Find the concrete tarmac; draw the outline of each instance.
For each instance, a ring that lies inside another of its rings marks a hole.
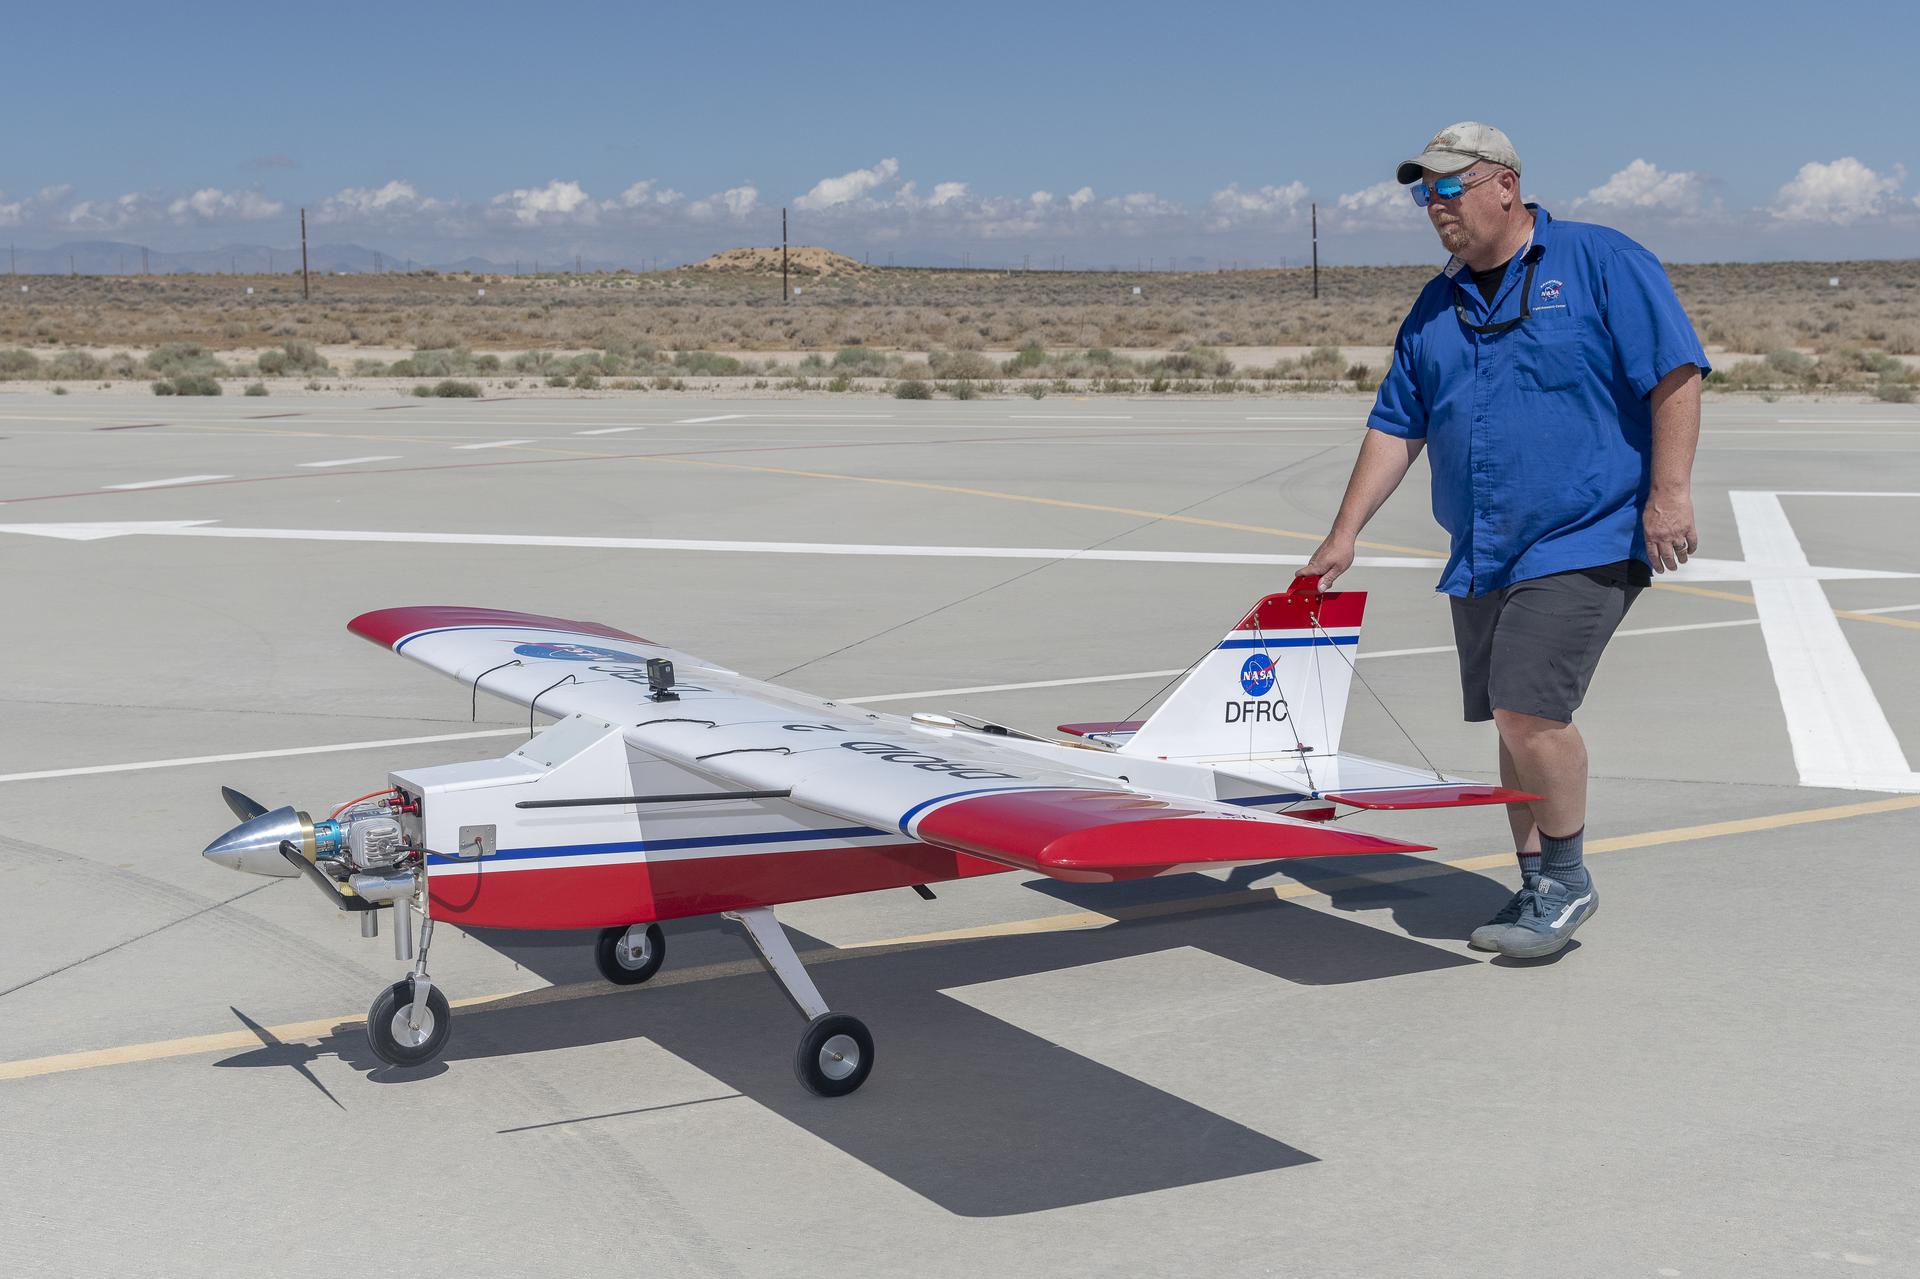
[[[877,1069],[859,1094],[831,1102],[804,1093],[788,1066],[802,1024],[736,931],[715,919],[669,925],[667,968],[637,989],[600,982],[584,935],[441,931],[431,967],[458,1008],[444,1061],[399,1072],[372,1057],[359,1019],[403,967],[298,881],[250,879],[204,862],[197,850],[231,824],[217,787],[314,810],[383,786],[388,769],[503,754],[525,737],[525,712],[467,691],[348,635],[346,619],[379,606],[455,602],[598,620],[802,689],[891,711],[966,711],[1029,729],[1131,716],[1313,549],[1337,506],[1368,407],[1363,399],[724,400],[695,396],[431,402],[372,395],[146,402],[37,392],[0,395],[0,567],[11,594],[0,665],[0,1272],[25,1275],[336,1275],[364,1265],[419,1275],[656,1274],[1783,1275],[1920,1272],[1920,1112],[1911,925],[1920,798],[1920,410],[1872,403],[1708,401],[1694,493],[1704,560],[1640,597],[1578,717],[1593,755],[1589,858],[1606,907],[1550,962],[1491,961],[1463,944],[1517,880],[1499,809],[1359,814],[1350,825],[1439,847],[1423,858],[1351,858],[1100,887],[1010,875],[782,908],[827,1000],[873,1028]],[[1345,748],[1491,777],[1491,726],[1463,724],[1423,465],[1374,521],[1345,588],[1370,592]]]

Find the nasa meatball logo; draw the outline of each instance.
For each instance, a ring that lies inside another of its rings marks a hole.
[[[517,645],[513,651],[519,656],[538,659],[589,662],[619,662],[644,663],[645,657],[616,650],[572,643],[554,643],[540,642]]]
[[[1256,654],[1249,657],[1242,667],[1239,676],[1240,684],[1250,696],[1259,697],[1266,695],[1274,686],[1275,676],[1272,659],[1263,654]]]
[[[1539,296],[1544,301],[1553,301],[1559,297],[1564,287],[1563,281],[1551,280],[1541,286]]]

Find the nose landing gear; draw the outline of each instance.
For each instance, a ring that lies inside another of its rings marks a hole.
[[[371,1048],[381,1060],[399,1067],[421,1066],[439,1056],[451,1034],[451,1010],[445,994],[432,985],[426,966],[434,922],[430,917],[422,919],[419,948],[414,970],[408,977],[381,991],[368,1012],[367,1031]],[[403,901],[395,907],[405,911],[408,907]]]

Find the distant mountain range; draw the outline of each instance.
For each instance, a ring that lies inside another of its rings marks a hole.
[[[20,274],[122,275],[199,273],[224,274],[298,273],[300,266],[300,248],[235,244],[205,250],[164,251],[137,244],[112,241],[80,241],[42,249],[19,247],[12,249],[9,269]],[[308,251],[310,271],[318,273],[354,273],[393,272],[424,268],[441,271],[498,274],[574,268],[575,259],[500,263],[476,256],[445,263],[425,262],[355,244],[311,244]],[[633,264],[580,259],[579,268],[588,271],[633,269]]]

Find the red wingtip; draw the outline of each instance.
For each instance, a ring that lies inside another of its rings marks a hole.
[[[351,632],[390,649],[409,636],[428,631],[460,627],[504,627],[554,630],[648,643],[644,638],[600,624],[511,611],[463,606],[405,606],[372,611],[356,617],[347,624]]]

